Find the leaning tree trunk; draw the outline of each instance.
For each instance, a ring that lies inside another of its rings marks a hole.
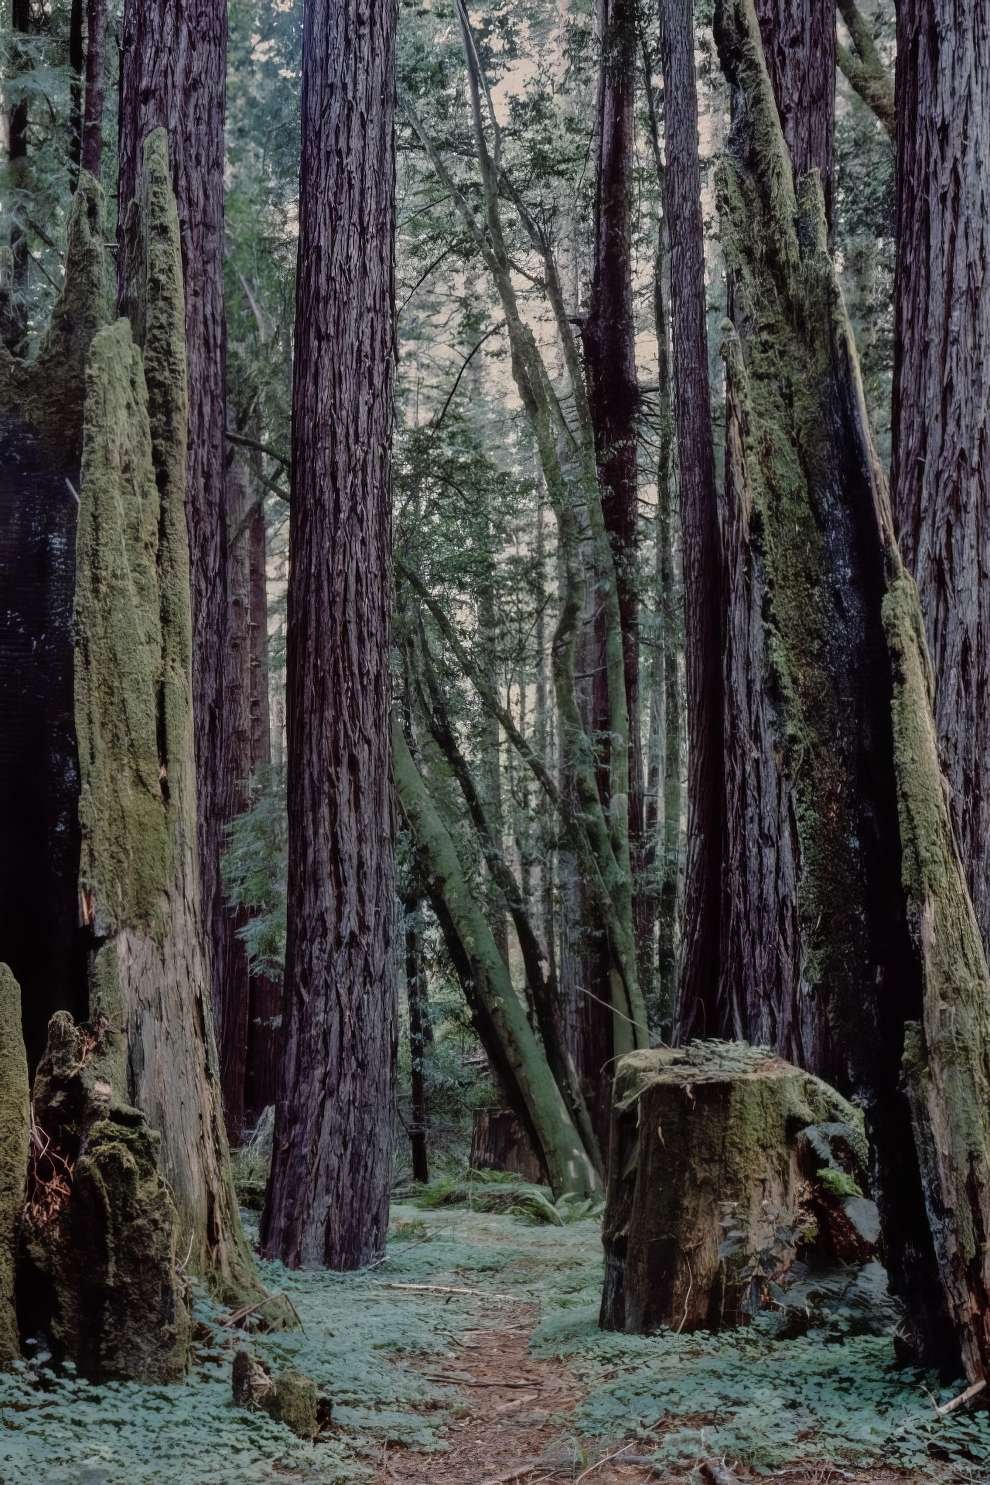
[[[413,1180],[425,1184],[429,1179],[429,1117],[426,1086],[426,1056],[433,1039],[430,1019],[427,978],[423,956],[419,921],[422,908],[421,897],[414,891],[403,901],[405,982],[409,1023],[411,1106],[410,1138]]]
[[[952,796],[952,814],[984,943],[990,943],[990,597],[986,553],[990,532],[990,473],[986,464],[990,429],[990,278],[986,267],[990,254],[990,28],[979,0],[941,8],[927,0],[902,0],[897,15],[897,259],[895,297],[896,347],[892,484],[900,549],[918,584],[935,675],[936,718],[941,754]]]
[[[733,276],[735,322],[725,345],[729,387],[727,499],[732,530],[732,593],[741,611],[728,636],[727,675],[746,675],[747,692],[734,698],[732,746],[758,752],[772,737],[792,828],[788,905],[799,940],[804,994],[817,1003],[848,1059],[849,1080],[865,1105],[877,1166],[888,1265],[926,1359],[951,1364],[959,1349],[973,1381],[990,1365],[990,1253],[990,1115],[985,1092],[990,1075],[990,978],[949,819],[935,745],[926,650],[918,595],[898,556],[887,488],[872,443],[852,336],[828,250],[824,199],[816,171],[795,183],[764,59],[753,0],[721,0],[715,31],[725,71],[737,96],[729,152],[718,173],[718,195],[727,257]],[[755,830],[749,852],[726,865],[731,894],[750,892],[768,863]]]
[[[394,355],[394,134],[395,0],[308,0],[304,22],[299,250],[297,292],[288,617],[288,911],[281,1068],[273,1164],[262,1227],[264,1249],[291,1265],[322,1263],[339,1270],[363,1266],[384,1252],[391,1173],[393,1071],[396,1030],[392,792],[389,736],[391,547],[390,460]]]
[[[414,841],[418,865],[438,913],[485,1045],[497,1074],[518,1113],[525,1119],[544,1161],[554,1192],[586,1195],[599,1188],[597,1172],[516,989],[483,911],[473,898],[453,842],[411,754],[400,725],[393,720],[393,750],[396,793]]]
[[[718,929],[721,889],[720,857],[722,769],[721,639],[719,606],[720,562],[706,315],[704,245],[699,154],[693,0],[672,0],[660,9],[667,157],[665,192],[670,237],[671,315],[684,581],[684,627],[688,752],[688,834],[677,1030],[682,1037],[714,1032],[723,1024],[718,1002]]]
[[[225,673],[230,657],[228,638],[231,569],[226,497],[225,325],[223,291],[224,215],[224,132],[227,20],[227,0],[201,0],[186,6],[175,0],[126,0],[123,20],[119,156],[119,288],[121,305],[128,300],[125,245],[127,206],[135,194],[143,141],[155,126],[167,129],[182,240],[189,389],[187,513],[192,589],[194,713],[199,820],[200,879],[228,1128],[237,1136],[243,1123],[244,1092],[241,1053],[227,1058],[226,1042],[242,1025],[240,1002],[249,995],[246,951],[224,900],[221,871],[226,826],[245,807],[244,777],[238,766],[237,743],[248,702],[243,687]]]

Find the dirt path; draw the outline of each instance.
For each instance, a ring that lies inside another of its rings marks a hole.
[[[378,1485],[523,1485],[588,1479],[588,1485],[656,1485],[657,1477],[650,1469],[603,1460],[617,1446],[597,1448],[590,1455],[569,1424],[569,1416],[583,1396],[581,1386],[569,1368],[558,1360],[532,1357],[527,1346],[538,1313],[535,1305],[513,1305],[500,1311],[498,1328],[464,1332],[453,1355],[410,1358],[405,1362],[432,1380],[448,1382],[464,1393],[463,1415],[446,1431],[447,1453],[428,1454],[391,1447],[384,1457]]]
[[[580,1438],[569,1419],[584,1394],[579,1380],[563,1361],[531,1356],[528,1343],[538,1315],[538,1306],[521,1304],[503,1307],[496,1328],[466,1331],[456,1341],[456,1352],[445,1356],[409,1356],[403,1363],[432,1381],[448,1383],[462,1393],[464,1401],[445,1435],[447,1452],[425,1453],[390,1445],[384,1453],[376,1485],[552,1485],[579,1485],[686,1485],[746,1485],[753,1477],[747,1472],[724,1471],[717,1461],[699,1462],[695,1470],[666,1475],[640,1460],[648,1447],[641,1441],[590,1442]],[[790,1485],[922,1485],[920,1477],[880,1470],[860,1471],[821,1466],[781,1471],[775,1478]]]

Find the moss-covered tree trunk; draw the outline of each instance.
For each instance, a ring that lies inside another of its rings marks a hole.
[[[411,754],[400,725],[393,720],[392,741],[396,793],[414,840],[420,870],[446,925],[462,977],[476,1002],[476,1019],[504,1086],[518,1097],[518,1112],[524,1116],[543,1158],[554,1191],[585,1194],[598,1188],[597,1172],[526,1013],[483,911],[473,898],[453,842]]]
[[[90,1015],[104,1014],[121,1031],[118,1076],[128,1096],[162,1137],[162,1163],[174,1195],[192,1268],[230,1298],[260,1290],[238,1220],[222,1117],[199,892],[192,700],[188,546],[185,514],[186,392],[183,287],[177,218],[163,130],[148,138],[130,234],[128,272],[134,326],[122,319],[96,333],[87,360],[76,580],[76,718],[81,784],[80,903],[90,936],[89,983]]]
[[[926,1357],[950,1363],[957,1346],[973,1379],[990,1360],[989,1259],[985,1238],[990,1228],[990,980],[953,835],[937,758],[920,605],[894,539],[889,497],[871,438],[852,336],[828,250],[824,201],[817,171],[795,182],[765,62],[753,0],[720,0],[716,31],[723,65],[736,96],[732,137],[717,180],[724,241],[733,281],[734,320],[724,343],[729,382],[727,580],[731,603],[726,655],[729,856],[724,867],[732,930],[753,965],[766,965],[764,1023],[754,1031],[802,1062],[833,1067],[864,1101],[876,1158],[888,1264]],[[786,823],[779,839],[760,824]]]
[[[185,520],[185,363],[181,258],[164,133],[150,139],[130,241],[133,322],[109,323],[106,258],[99,187],[84,171],[69,226],[65,283],[35,361],[21,362],[0,349],[0,410],[15,407],[51,471],[59,473],[78,511],[74,596],[76,645],[68,661],[79,774],[75,965],[32,999],[32,1016],[50,1015],[68,992],[76,1015],[108,1019],[114,1031],[114,1095],[120,1102],[137,1106],[160,1135],[162,1166],[174,1195],[190,1267],[225,1296],[263,1295],[240,1227],[222,1121],[197,882],[195,781],[192,758],[188,547]],[[38,954],[44,954],[44,924],[39,925]],[[54,851],[61,834],[49,821]]]
[[[188,383],[186,512],[189,540],[193,636],[192,656],[201,894],[226,1116],[232,1137],[238,1136],[243,1122],[245,1013],[249,977],[245,947],[224,898],[221,871],[226,826],[244,807],[247,766],[242,746],[248,698],[230,639],[230,588],[233,574],[226,478],[226,335],[223,282],[224,230],[224,129],[226,94],[227,0],[154,0],[125,0],[122,17],[118,200],[118,283],[122,308],[133,292],[127,276],[127,212],[141,168],[142,144],[151,129],[166,128],[181,237]]]

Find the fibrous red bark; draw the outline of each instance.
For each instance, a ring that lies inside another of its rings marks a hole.
[[[990,19],[980,0],[959,0],[948,8],[922,0],[902,0],[897,17],[897,243],[892,484],[899,544],[919,587],[936,683],[936,722],[967,879],[985,943],[990,942],[990,591],[986,555],[990,534],[990,395],[990,217]]]
[[[585,370],[601,492],[602,511],[613,554],[622,636],[626,696],[629,718],[629,836],[633,871],[640,872],[643,835],[642,753],[639,724],[638,461],[638,385],[632,275],[632,227],[636,62],[636,20],[633,0],[597,0],[596,25],[601,55],[598,84],[596,132],[597,154],[594,263],[588,315],[582,329]],[[592,993],[579,999],[575,1020],[575,1058],[601,1149],[607,1146],[610,1079],[602,1074],[613,1058],[613,1018],[610,1006],[609,956],[601,927],[583,943],[583,977]],[[605,618],[597,587],[602,575],[591,573],[581,667],[591,678],[583,696],[586,724],[598,750],[598,781],[604,804],[608,802],[610,711],[605,650]],[[588,902],[585,911],[594,920],[594,903]]]
[[[395,1033],[393,831],[389,727],[391,522],[389,475],[394,354],[394,0],[307,0],[304,23],[299,253],[297,282],[288,622],[288,916],[280,1079],[273,1164],[262,1227],[263,1250],[291,1265],[363,1266],[384,1252],[391,1171],[391,1114]]]
[[[714,1033],[718,1025],[718,953],[721,886],[720,855],[722,773],[721,750],[721,694],[720,555],[708,362],[704,249],[692,0],[671,0],[660,9],[667,155],[665,190],[670,243],[671,311],[682,543],[684,558],[684,608],[688,751],[688,840],[683,912],[683,944],[677,1023],[680,1036]]]
[[[797,178],[819,169],[829,218],[833,193],[836,54],[836,0],[757,0],[757,10],[767,66],[777,103],[783,133]]]
[[[81,167],[99,179],[102,153],[102,129],[105,93],[105,52],[106,6],[105,0],[87,0],[87,28],[84,96],[81,144]]]

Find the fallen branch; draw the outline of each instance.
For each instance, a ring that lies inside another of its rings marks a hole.
[[[987,1379],[983,1378],[974,1383],[948,1402],[935,1408],[935,1412],[940,1416],[944,1416],[969,1402],[983,1391],[988,1385]]]
[[[607,1455],[587,1468],[576,1478],[575,1485],[579,1485],[604,1465],[624,1454],[634,1447],[632,1442]]]
[[[495,1302],[525,1303],[522,1297],[508,1294],[501,1294],[465,1287],[394,1282],[383,1284],[377,1287],[393,1291],[418,1292],[476,1297]]]
[[[508,1470],[496,1476],[487,1478],[480,1485],[508,1485],[512,1482],[521,1479],[535,1471],[541,1464],[542,1460],[534,1460],[527,1463],[517,1465]]]
[[[535,1385],[531,1382],[477,1380],[457,1376],[453,1377],[440,1374],[421,1373],[428,1380],[451,1386],[466,1386],[478,1388],[495,1388],[503,1390],[525,1390],[530,1389]]]

